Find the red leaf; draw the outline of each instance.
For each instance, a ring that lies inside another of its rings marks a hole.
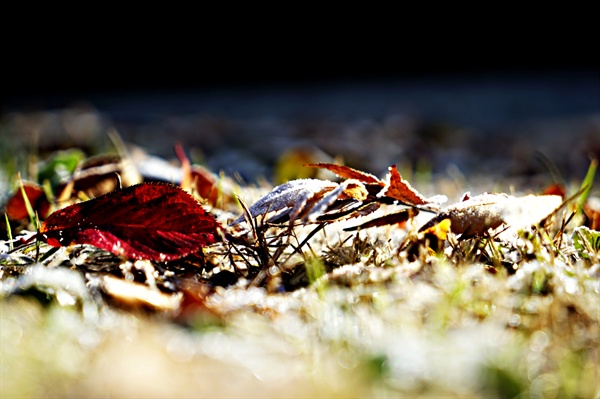
[[[67,207],[51,214],[41,226],[40,233],[47,243],[54,246],[64,246],[74,244],[90,244],[118,255],[134,259],[145,259],[161,261],[174,260],[198,251],[202,247],[215,242],[221,226],[211,214],[205,211],[193,197],[174,185],[155,183],[145,183],[114,191],[94,199]]]
[[[345,179],[353,179],[369,184],[378,184],[382,186],[385,185],[377,177],[371,174],[351,168],[346,166],[334,164],[326,163],[320,163],[316,164],[310,164],[304,165],[310,167],[323,168],[328,170]]]
[[[386,196],[400,201],[408,205],[420,205],[431,202],[426,199],[413,188],[412,188],[408,182],[402,179],[400,174],[397,169],[396,165],[389,167],[390,174],[389,183],[381,192],[378,196]]]

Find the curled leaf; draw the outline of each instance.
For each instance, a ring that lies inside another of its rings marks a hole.
[[[468,199],[449,206],[432,219],[428,223],[421,227],[420,231],[424,231],[445,219],[451,220],[451,231],[455,234],[461,234],[466,237],[471,236],[482,235],[490,229],[495,229],[504,223],[512,229],[517,230],[529,227],[538,223],[549,216],[562,204],[561,196],[549,195],[515,197],[504,194],[490,194],[486,193]]]
[[[419,231],[424,231],[445,219],[451,220],[451,231],[455,234],[461,234],[464,236],[482,235],[491,228],[493,229],[499,227],[503,222],[502,216],[498,211],[497,205],[507,200],[508,196],[505,194],[483,194],[449,206],[426,224],[421,227]]]
[[[248,210],[251,216],[255,218],[269,212],[275,212],[282,211],[288,214],[290,220],[294,220],[307,206],[311,207],[326,193],[337,188],[339,185],[333,182],[315,179],[296,179],[275,187],[271,192],[264,196],[251,206]],[[243,214],[230,225],[235,225],[244,221]]]
[[[359,229],[363,229],[387,225],[400,224],[404,223],[418,214],[420,212],[415,208],[407,208],[395,213],[385,215],[368,221],[360,225],[347,228],[344,229],[344,231],[354,231]]]
[[[360,182],[352,180],[346,180],[340,184],[333,190],[327,193],[312,206],[311,205],[310,210],[302,219],[311,222],[316,221],[318,217],[325,213],[333,203],[340,199],[344,195],[349,196],[354,199],[353,196],[357,196],[363,200],[366,199],[367,192]]]
[[[72,195],[78,192],[83,192],[87,197],[92,198],[108,193],[116,189],[120,186],[126,187],[140,183],[142,179],[138,171],[128,158],[122,158],[116,155],[103,154],[88,158],[82,164],[80,168],[77,168],[70,178],[58,186],[59,197],[59,201],[65,201],[71,198]]]
[[[371,184],[377,184],[382,186],[385,184],[374,175],[361,171],[345,166],[341,165],[326,163],[319,163],[317,164],[310,164],[304,165],[310,167],[323,168],[328,170],[345,179],[352,179],[357,180],[364,183]]]
[[[112,192],[88,201],[75,204],[55,212],[46,219],[40,229],[40,235],[49,244],[55,246],[65,246],[73,244],[89,244],[121,256],[136,259],[145,259],[161,261],[174,260],[198,251],[203,247],[216,241],[220,225],[212,215],[204,210],[196,200],[178,187],[170,184],[147,183],[133,186]]]
[[[401,178],[401,176],[397,169],[396,164],[388,168],[390,172],[389,181],[377,196],[380,197],[390,197],[408,205],[418,205],[427,204],[429,201],[425,198],[413,188],[412,188],[408,182]]]
[[[361,182],[356,182],[349,180],[344,182],[343,189],[343,194],[350,198],[354,199],[358,201],[365,201],[367,198],[369,193],[365,187]]]

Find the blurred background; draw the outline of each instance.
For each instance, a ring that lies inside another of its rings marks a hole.
[[[339,162],[383,176],[389,165],[398,164],[403,175],[471,177],[482,176],[544,186],[554,179],[582,179],[592,157],[600,157],[600,68],[588,52],[520,57],[489,58],[457,53],[452,57],[413,54],[349,53],[333,53],[323,56],[325,45],[318,53],[286,51],[281,53],[260,52],[249,58],[234,54],[204,52],[182,58],[177,54],[135,52],[123,58],[97,53],[80,58],[60,53],[38,59],[35,68],[10,65],[3,73],[5,84],[0,111],[3,157],[24,155],[34,150],[40,156],[60,149],[78,147],[91,154],[103,151],[112,145],[107,132],[113,128],[126,143],[150,155],[173,160],[173,146],[179,141],[192,161],[250,182],[265,179],[275,183],[303,175],[296,166],[309,162]]]

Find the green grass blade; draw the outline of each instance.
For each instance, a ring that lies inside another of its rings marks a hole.
[[[587,200],[593,186],[594,179],[596,174],[598,164],[598,160],[596,158],[592,159],[586,175],[582,183],[581,188],[581,194],[577,202],[578,208],[581,213]]]
[[[19,180],[19,184],[21,192],[27,212],[31,223],[36,229],[36,230],[39,229],[39,221],[26,193],[23,182],[20,178]]]
[[[12,251],[14,249],[13,244],[13,240],[11,228],[7,213],[5,211],[5,219],[6,225],[7,235],[9,242],[9,250],[11,250]]]

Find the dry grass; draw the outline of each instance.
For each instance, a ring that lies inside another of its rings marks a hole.
[[[297,247],[313,228],[267,228],[251,243],[221,245],[206,249],[206,264],[154,264],[153,277],[163,293],[177,292],[176,282],[193,281],[210,290],[198,293],[196,306],[188,306],[184,317],[177,308],[155,311],[125,306],[123,298],[107,295],[95,281],[103,274],[111,274],[149,284],[148,275],[111,255],[87,246],[58,251],[37,265],[33,248],[2,255],[1,307],[2,397],[362,397],[385,396],[434,397],[567,397],[588,398],[598,396],[600,280],[598,254],[574,249],[572,228],[561,229],[558,222],[523,235],[514,248],[486,237],[459,241],[452,235],[443,249],[433,254],[422,241],[412,259],[403,248],[417,227],[417,221],[406,230],[391,226],[351,233],[343,231],[344,223],[329,225],[314,235],[302,248]],[[219,286],[218,275],[227,272],[233,285]],[[42,243],[40,255],[49,249]]]

